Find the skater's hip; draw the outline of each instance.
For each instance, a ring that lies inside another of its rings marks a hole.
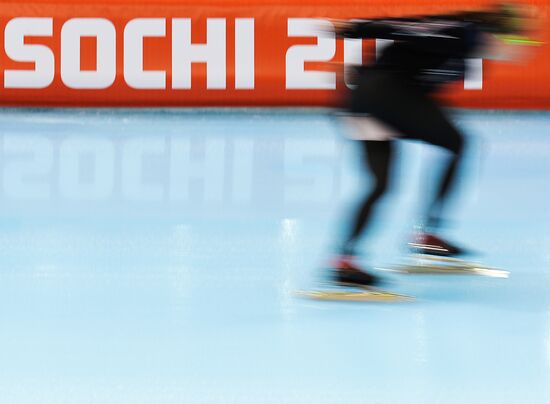
[[[356,89],[352,90],[349,102],[349,112],[356,117],[368,117],[369,120],[377,122],[384,126],[386,132],[392,134],[391,138],[397,137],[420,140],[450,149],[457,149],[453,146],[463,137],[447,116],[444,110],[431,95],[425,92],[411,81],[401,75],[390,71],[366,70],[358,80]],[[369,140],[369,136],[366,132],[362,137]]]

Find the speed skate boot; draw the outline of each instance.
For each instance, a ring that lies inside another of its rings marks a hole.
[[[348,286],[369,287],[379,285],[381,282],[381,278],[370,273],[364,270],[355,263],[355,257],[344,255],[335,257],[331,265],[332,274],[331,279],[334,283],[343,286]]]
[[[433,234],[421,232],[416,234],[411,242],[409,242],[409,247],[413,253],[449,257],[454,257],[464,255],[467,251]]]

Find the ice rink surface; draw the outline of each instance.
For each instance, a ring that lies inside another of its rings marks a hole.
[[[295,298],[294,291],[316,286],[355,201],[368,187],[353,143],[342,139],[340,125],[327,111],[299,110],[132,111],[128,110],[4,110],[0,110],[0,364],[0,403],[10,404],[293,403],[503,404],[550,403],[550,113],[461,111],[455,117],[469,137],[469,157],[448,230],[448,236],[483,253],[479,258],[483,263],[512,271],[509,279],[456,276],[420,276],[385,274],[389,289],[418,297],[414,303],[391,304],[314,302]],[[443,153],[418,143],[402,143],[393,192],[379,212],[376,231],[364,237],[364,264],[377,267],[399,262],[427,186]]]

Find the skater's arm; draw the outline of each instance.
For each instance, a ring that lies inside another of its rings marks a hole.
[[[445,29],[428,31],[424,33],[420,32],[411,34],[404,40],[408,43],[410,48],[423,52],[445,55],[453,57],[466,57],[476,48],[479,40],[478,32],[475,26],[471,24],[458,24]]]
[[[336,21],[334,22],[336,34],[341,37],[348,38],[362,38],[366,39],[370,38],[372,39],[376,38],[381,39],[394,39],[395,27],[394,27],[383,20],[355,20],[351,21]]]
[[[394,40],[407,43],[412,50],[455,56],[463,56],[467,54],[475,41],[476,30],[473,24],[450,20],[436,20],[431,18],[426,20],[402,19],[380,20],[358,20],[346,22],[335,22],[335,29],[338,36],[349,38],[373,38]]]

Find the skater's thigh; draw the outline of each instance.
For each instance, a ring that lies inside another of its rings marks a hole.
[[[434,100],[430,96],[414,91],[409,91],[405,90],[400,101],[395,104],[394,113],[385,114],[385,119],[401,133],[404,138],[420,140],[433,145],[439,146],[453,152],[457,153],[461,150],[463,142],[463,136],[448,117],[442,107]]]
[[[463,143],[463,137],[448,117],[445,112],[432,97],[424,93],[416,87],[405,81],[387,74],[379,74],[366,78],[362,81],[352,97],[352,108],[354,112],[368,113],[399,133],[404,138],[420,140],[438,146],[442,147],[454,152],[459,152]]]
[[[424,95],[413,104],[411,99],[411,107],[409,111],[406,111],[396,118],[397,124],[402,126],[401,130],[405,138],[415,139],[423,141],[433,145],[439,146],[457,153],[461,150],[463,142],[463,136],[449,118],[441,106],[428,96]]]

